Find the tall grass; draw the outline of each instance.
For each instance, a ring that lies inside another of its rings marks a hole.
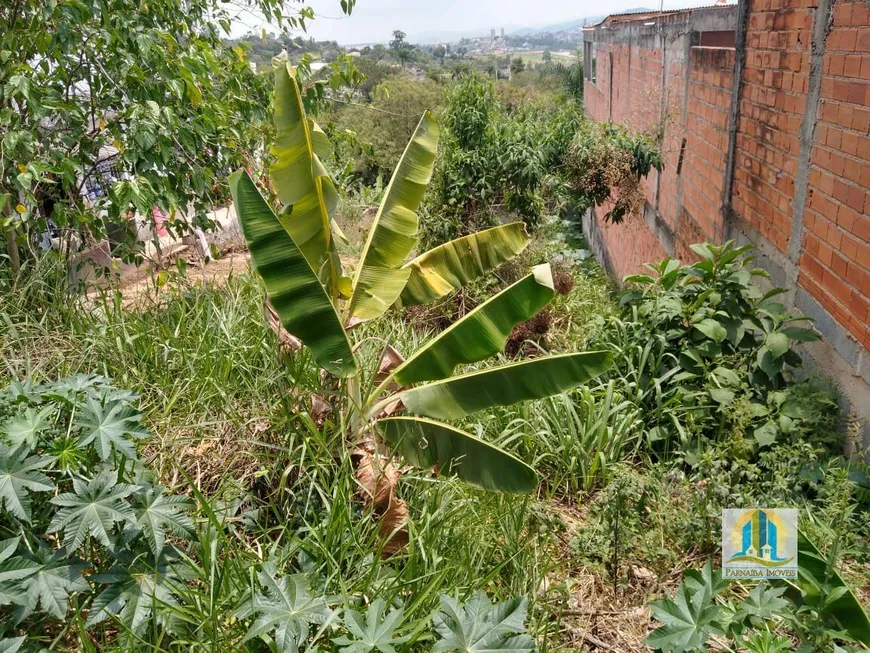
[[[153,439],[146,445],[144,459],[172,489],[190,494],[200,503],[198,539],[185,550],[196,573],[178,590],[182,602],[166,607],[191,635],[171,643],[171,649],[213,650],[241,640],[245,629],[228,615],[250,589],[255,565],[268,557],[286,571],[305,570],[320,578],[326,591],[356,601],[377,598],[405,604],[406,622],[413,630],[437,609],[439,593],[446,592],[462,599],[481,589],[497,599],[525,593],[533,603],[530,629],[546,649],[561,626],[551,617],[565,590],[554,536],[542,515],[548,511],[541,498],[494,495],[418,470],[405,472],[396,491],[409,504],[409,545],[397,555],[383,558],[377,517],[363,504],[353,462],[340,424],[317,421],[310,412],[310,396],[315,393],[329,401],[337,386],[322,377],[305,350],[279,357],[276,339],[262,317],[262,287],[250,273],[235,274],[219,286],[185,283],[168,286],[129,308],[113,290],[83,296],[66,287],[66,274],[47,259],[38,275],[6,292],[0,315],[0,381],[57,378],[77,373],[97,373],[139,393]],[[573,478],[598,477],[598,472],[581,472],[570,449],[600,441],[605,432],[588,430],[588,443],[574,439],[589,421],[571,408],[573,402],[564,396],[546,404],[532,420],[525,406],[516,409],[526,422],[502,428],[507,411],[484,415],[478,431],[536,458],[545,473],[559,472],[548,484],[569,492],[584,486]],[[412,351],[426,338],[397,317],[357,328],[360,355],[374,365],[385,342],[404,352]],[[170,645],[155,623],[148,640],[138,641],[139,650],[161,650]],[[110,634],[102,633],[98,651],[121,645]],[[79,648],[92,646],[81,637]]]

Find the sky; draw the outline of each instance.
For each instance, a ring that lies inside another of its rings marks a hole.
[[[344,45],[348,45],[389,41],[393,30],[403,30],[410,42],[431,42],[441,40],[457,40],[463,36],[488,35],[490,28],[505,28],[506,32],[523,27],[536,27],[591,16],[597,16],[643,7],[658,9],[661,0],[609,0],[605,2],[586,0],[458,0],[358,0],[351,17],[344,16],[338,0],[306,0],[306,4],[312,6],[317,16],[307,31],[318,40],[335,40]],[[674,9],[712,4],[713,0],[664,0],[664,9]],[[246,17],[244,26],[237,24],[234,30],[243,32],[252,27],[261,28],[263,24],[252,17]]]

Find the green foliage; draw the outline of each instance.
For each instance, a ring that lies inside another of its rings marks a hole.
[[[651,409],[650,442],[659,447],[676,439],[685,450],[695,449],[697,435],[717,439],[731,432],[743,451],[757,453],[773,444],[782,434],[791,437],[815,432],[823,443],[827,435],[819,424],[837,410],[834,402],[821,394],[809,399],[819,404],[819,411],[814,411],[800,395],[802,384],[787,384],[785,373],[802,362],[792,343],[818,338],[811,329],[795,326],[800,320],[790,317],[774,298],[783,291],[777,288],[765,293],[753,283],[753,278],[766,275],[763,270],[750,267],[749,247],[737,247],[730,241],[719,247],[707,244],[691,246],[701,259],[690,266],[668,259],[649,267],[654,276],[644,274],[625,277],[632,289],[623,295],[624,313],[634,321],[630,327],[612,329],[611,343],[618,349],[622,372],[638,378],[644,404]],[[656,393],[649,393],[651,379],[656,379]],[[670,408],[666,417],[660,410],[666,406]]]
[[[389,43],[390,51],[403,66],[414,58],[414,47],[405,40],[406,34],[400,30],[393,30],[393,38]]]
[[[269,90],[264,78],[251,70],[244,48],[220,40],[231,29],[232,10],[217,0],[156,0],[140,5],[111,5],[93,0],[78,2],[47,2],[22,0],[0,6],[0,21],[5,27],[0,39],[0,125],[4,140],[0,149],[0,199],[0,223],[14,265],[27,240],[47,230],[48,217],[66,233],[105,237],[109,224],[125,226],[124,215],[135,210],[148,221],[155,206],[175,218],[185,213],[193,225],[209,226],[206,214],[227,197],[223,171],[248,163],[247,153],[263,146]],[[283,29],[303,28],[314,15],[311,6],[291,6],[283,0],[251,0],[245,6]],[[180,233],[189,227],[182,220],[171,220],[166,227]],[[108,165],[119,168],[115,179],[106,178],[101,170]],[[324,89],[313,89],[315,97],[322,97]],[[87,185],[92,190],[88,198],[81,190]],[[341,3],[350,13],[353,3]]]
[[[559,79],[564,89],[567,96],[575,102],[582,103],[585,78],[582,61],[578,56],[575,62],[567,65],[560,61],[555,65],[554,72]],[[546,56],[550,52],[544,52],[544,62],[548,63]]]
[[[302,574],[296,574],[289,577],[277,577],[275,567],[267,563],[258,575],[259,582],[263,590],[255,592],[250,600],[238,613],[239,617],[257,616],[245,637],[245,641],[272,632],[279,651],[283,653],[296,653],[302,644],[308,640],[311,626],[325,624],[333,614],[323,596],[312,596],[308,578]]]
[[[454,219],[475,216],[478,203],[488,200],[495,187],[498,169],[494,164],[496,142],[493,124],[497,108],[492,83],[474,74],[464,74],[449,88],[442,122],[444,130],[443,153],[435,180],[435,193],[438,203],[443,206],[448,215],[454,214]],[[447,231],[431,233],[428,238],[428,244],[443,242],[463,233],[461,229],[447,226]],[[449,217],[443,222],[448,225]]]
[[[392,609],[385,615],[385,602],[381,599],[376,599],[369,605],[364,618],[359,612],[349,609],[344,612],[344,624],[352,637],[345,636],[333,639],[333,642],[341,646],[342,653],[370,653],[375,650],[385,653],[396,653],[395,646],[403,644],[408,640],[407,636],[396,636],[395,631],[401,624],[403,616],[403,608]]]
[[[448,89],[443,119],[445,129],[444,146],[434,185],[438,211],[445,212],[445,220],[427,228],[426,241],[432,243],[451,238],[480,226],[494,223],[498,209],[517,213],[534,227],[546,211],[555,212],[567,203],[580,212],[612,200],[615,205],[607,217],[618,223],[625,216],[638,210],[644,200],[639,181],[653,169],[662,170],[663,160],[661,153],[651,139],[614,125],[603,125],[585,120],[573,84],[580,83],[579,92],[582,98],[582,66],[557,69],[571,99],[548,103],[537,93],[531,99],[502,93],[506,99],[499,98],[491,81],[473,72],[462,72]],[[517,77],[530,74],[517,71]]]
[[[335,103],[335,110],[324,127],[336,145],[336,157],[338,165],[350,167],[344,184],[356,186],[360,184],[374,185],[379,177],[386,183],[419,121],[421,115],[428,110],[436,111],[441,105],[444,91],[442,86],[430,80],[415,81],[404,76],[388,75],[388,68],[381,65],[361,64],[362,58],[358,60],[361,70],[366,71],[369,80],[362,85],[377,81],[370,89],[371,103],[364,105]]]
[[[663,156],[656,143],[646,135],[629,132],[626,128],[611,123],[605,124],[588,121],[574,136],[565,156],[565,175],[572,199],[578,210],[582,211],[610,202],[614,205],[605,216],[605,220],[618,224],[628,215],[635,214],[641,210],[645,198],[639,181],[653,169],[662,171],[664,163]]]
[[[498,266],[523,249],[528,239],[515,223],[456,240],[406,262],[417,241],[419,219],[416,213],[431,177],[440,128],[428,111],[423,115],[389,182],[352,279],[345,276],[334,243],[343,238],[332,217],[336,204],[332,183],[321,162],[329,146],[323,131],[305,115],[295,71],[286,63],[276,65],[275,120],[279,137],[272,149],[278,158],[270,170],[278,195],[286,206],[277,216],[244,169],[233,174],[230,183],[242,230],[250,248],[254,264],[264,281],[268,298],[283,328],[309,348],[318,365],[337,377],[351,379],[338,402],[339,419],[351,426],[352,438],[378,438],[379,417],[388,417],[396,406],[417,415],[447,419],[462,417],[485,409],[549,396],[578,386],[603,372],[611,363],[607,352],[586,352],[498,367],[442,380],[438,373],[447,368],[438,357],[431,357],[420,374],[434,382],[407,389],[398,386],[395,365],[380,369],[389,348],[383,349],[378,365],[382,378],[363,391],[360,384],[361,370],[345,327],[382,317],[416,278],[419,286],[436,285],[443,289],[413,296],[415,302],[432,301]],[[511,455],[447,425],[411,417],[386,422],[395,432],[387,441],[395,447],[405,437],[418,437],[421,431],[439,434],[436,456],[414,455],[412,460],[435,465],[438,472],[469,478],[486,489],[512,492],[533,490],[535,471]],[[467,337],[487,341],[487,346],[470,347],[464,362],[479,362],[499,351],[488,346],[493,330],[485,321],[474,324]],[[515,311],[500,328],[511,329],[524,317]],[[472,142],[476,136],[458,129],[455,115],[449,124]],[[552,288],[552,280],[543,268],[536,272]],[[467,391],[482,386],[489,391],[476,395]],[[394,351],[391,356],[401,362],[402,356]],[[398,391],[382,397],[387,389]]]
[[[5,509],[17,518],[27,523],[31,521],[31,492],[45,492],[53,490],[54,486],[49,478],[40,470],[48,466],[52,461],[51,457],[41,456],[32,456],[24,458],[22,449],[11,450],[5,445],[0,445],[0,498]]]
[[[708,639],[713,635],[720,635],[724,633],[724,615],[715,601],[716,595],[722,591],[724,584],[718,571],[713,572],[712,563],[708,560],[702,575],[692,570],[686,572],[686,578],[681,584],[674,599],[667,599],[651,604],[652,616],[664,624],[648,637],[647,644],[659,650],[681,653],[688,651],[703,650]]]
[[[264,563],[257,576],[260,586],[236,613],[241,618],[256,617],[243,641],[255,639],[273,640],[279,651],[290,653],[314,647],[328,628],[347,633],[331,639],[343,653],[367,653],[378,650],[382,653],[395,653],[397,646],[405,644],[411,637],[395,635],[403,620],[404,610],[401,606],[385,613],[386,603],[381,599],[375,599],[369,606],[364,617],[357,610],[347,609],[341,615],[340,610],[330,608],[327,597],[312,591],[309,578],[304,574],[295,574],[289,577],[278,575],[273,563]],[[517,598],[493,605],[484,592],[478,592],[463,605],[444,593],[440,598],[441,609],[433,617],[435,633],[440,635],[432,650],[447,653],[453,651],[487,651],[498,650],[530,653],[535,649],[534,640],[525,633],[527,610],[525,597]],[[425,622],[417,626],[418,630],[434,628]],[[317,631],[312,635],[311,631],[316,625]]]
[[[433,244],[467,233],[477,227],[495,223],[487,207],[504,199],[508,209],[515,211],[533,224],[538,219],[542,206],[537,191],[546,171],[544,157],[546,150],[541,148],[543,126],[532,112],[512,116],[498,100],[490,81],[474,73],[464,73],[449,87],[443,119],[445,131],[443,152],[436,176],[434,198],[446,216],[439,224],[428,226],[425,241]]]
[[[712,569],[712,561],[708,560],[702,571],[688,570],[674,597],[654,602],[650,605],[653,617],[663,624],[647,637],[646,643],[658,650],[680,653],[707,649],[707,642],[714,636],[739,650],[746,650],[759,652],[793,650],[804,652],[830,650],[858,650],[837,646],[852,643],[866,643],[869,634],[866,630],[867,617],[854,599],[844,604],[838,603],[851,593],[833,569],[833,560],[820,560],[814,548],[802,534],[798,558],[800,591],[788,591],[785,581],[760,582],[744,593],[740,602],[729,598],[728,583],[722,580],[721,571]],[[791,629],[801,642],[798,648],[793,647],[791,638],[773,635],[774,630],[781,630],[784,625]],[[837,579],[836,585],[818,583],[811,570],[824,577]]]
[[[477,592],[464,607],[448,596],[442,594],[440,611],[435,617],[435,628],[440,637],[432,649],[434,653],[448,653],[459,652],[482,653],[495,650],[531,653],[534,649],[534,642],[529,636],[524,634],[524,624],[527,614],[526,598],[513,599],[493,606],[483,592]]]
[[[118,483],[118,473],[105,469],[88,483],[73,479],[73,492],[61,494],[51,500],[54,505],[61,506],[46,530],[48,534],[63,530],[64,540],[69,549],[74,552],[84,544],[87,537],[93,537],[107,548],[111,548],[110,536],[116,524],[133,521],[134,514],[128,503],[124,500],[136,490],[136,486]]]
[[[429,470],[405,469],[396,492],[409,505],[409,548],[384,558],[377,515],[362,504],[353,458],[336,413],[315,418],[310,401],[314,393],[334,404],[335,380],[321,373],[307,350],[276,357],[277,339],[263,319],[263,288],[260,279],[247,271],[235,272],[219,283],[203,283],[189,267],[190,280],[180,277],[157,294],[140,296],[132,311],[112,292],[89,301],[44,301],[43,297],[67,297],[66,272],[29,281],[5,297],[0,317],[0,375],[26,376],[34,382],[14,384],[8,395],[0,393],[0,424],[19,411],[5,408],[38,380],[89,370],[100,371],[139,393],[144,422],[155,437],[144,442],[143,457],[167,486],[196,500],[194,539],[181,541],[167,530],[165,550],[175,543],[183,552],[154,559],[146,529],[133,557],[117,559],[91,539],[75,556],[92,547],[101,553],[99,568],[82,572],[96,590],[71,593],[72,607],[64,620],[35,623],[39,611],[26,620],[29,650],[48,646],[63,632],[54,649],[125,651],[159,648],[175,650],[232,648],[253,653],[275,645],[269,634],[240,643],[256,618],[235,616],[256,585],[263,560],[273,562],[282,575],[307,574],[314,596],[337,596],[339,603],[366,615],[366,607],[381,597],[390,610],[402,607],[405,614],[396,634],[412,638],[396,650],[429,649],[437,636],[430,625],[442,591],[448,591],[461,602],[481,588],[495,603],[522,594],[529,595],[529,634],[543,644],[559,636],[544,602],[557,598],[561,582],[544,596],[538,586],[558,568],[550,555],[554,534],[539,528],[535,497],[484,492],[457,479],[444,476],[435,483]],[[392,312],[384,318],[354,327],[361,344],[357,354],[365,370],[377,369],[383,338],[402,352],[415,352],[429,335],[410,329]],[[76,466],[78,435],[64,429],[50,443]],[[320,649],[333,650],[332,637],[354,636],[337,618],[317,640]],[[483,434],[491,445],[513,449],[495,430]],[[469,418],[468,424],[490,425],[490,410]],[[143,621],[135,636],[127,627],[138,610]],[[34,520],[38,519],[37,498],[47,501],[54,493],[34,493]],[[540,260],[529,259],[520,266],[524,271]],[[521,405],[515,409],[532,412],[536,405]],[[88,601],[94,621],[86,626]],[[20,635],[9,627],[0,637]],[[70,392],[53,383],[57,395]]]
[[[134,633],[141,632],[145,617],[153,610],[155,600],[170,601],[171,592],[162,580],[141,575],[127,577],[139,588],[134,609],[129,587],[121,591],[120,579],[112,562],[125,560],[124,574],[132,574],[133,559],[144,574],[152,568],[148,560],[174,550],[164,542],[166,527],[179,539],[190,538],[194,524],[185,512],[191,506],[185,498],[165,495],[162,488],[150,482],[137,457],[134,440],[146,437],[133,393],[114,389],[103,377],[82,375],[46,385],[14,384],[0,393],[0,419],[4,419],[0,447],[0,491],[4,509],[0,513],[0,532],[8,537],[0,547],[0,602],[14,613],[8,627],[26,627],[29,631],[56,620],[64,622],[72,606],[79,605],[77,597],[92,597],[89,621],[93,623],[109,614],[119,615],[123,625]],[[29,430],[26,439],[21,437],[23,423],[39,425]],[[20,441],[17,449],[8,447],[11,440]]]

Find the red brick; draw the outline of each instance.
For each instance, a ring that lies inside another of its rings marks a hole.
[[[852,22],[851,18],[852,14],[852,5],[849,3],[840,3],[835,6],[833,13],[833,25],[836,27],[851,26]]]
[[[870,52],[870,32],[865,29],[857,33],[857,40],[855,48],[856,50],[864,52]]]
[[[837,224],[846,231],[851,231],[856,221],[859,217],[858,213],[847,205],[842,203],[838,208],[837,217]]]
[[[844,69],[843,74],[847,77],[852,77],[856,78],[860,77],[862,58],[860,55],[849,55],[845,57]]]
[[[865,197],[866,194],[864,190],[856,186],[850,186],[848,192],[848,202],[849,206],[857,211],[864,211]]]
[[[854,51],[856,47],[858,33],[857,30],[840,30],[839,33],[839,38],[838,49],[846,51]]]
[[[844,281],[842,281],[842,276],[827,270],[823,270],[822,286],[829,291],[839,302],[843,303],[847,302],[851,295],[851,291]]]
[[[855,108],[853,120],[851,127],[856,130],[866,133],[870,127],[870,110]]]
[[[855,239],[844,235],[841,242],[840,251],[850,262],[856,261],[858,251],[857,242]]]
[[[856,108],[844,105],[841,105],[838,110],[837,124],[846,128],[851,128],[854,119],[855,109]]]
[[[829,267],[831,266],[833,258],[833,250],[825,244],[820,242],[819,245],[819,254],[818,258],[820,262]]]
[[[851,232],[858,238],[867,242],[870,242],[870,220],[865,216],[858,216],[853,225]]]
[[[854,134],[843,133],[843,137],[841,143],[841,150],[845,153],[854,156],[858,154],[860,142],[858,138],[856,138]]]
[[[850,264],[845,275],[846,281],[851,284],[854,288],[859,289],[866,287],[870,288],[870,276],[858,266]]]
[[[849,102],[864,105],[866,94],[866,83],[853,81],[849,83],[849,88],[847,97]]]
[[[857,183],[860,181],[862,166],[858,161],[852,159],[848,159],[845,164],[844,176],[851,182]]]
[[[834,184],[834,190],[833,197],[838,201],[844,203],[848,203],[849,198],[850,186],[840,179],[835,179]],[[863,205],[859,208],[863,209]]]

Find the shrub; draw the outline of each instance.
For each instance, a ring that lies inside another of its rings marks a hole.
[[[830,559],[825,560],[807,539],[799,535],[799,579],[793,583],[774,581],[758,583],[736,601],[727,599],[729,584],[708,560],[702,571],[688,570],[674,597],[651,603],[651,610],[654,618],[663,624],[648,637],[646,643],[660,651],[679,653],[707,649],[707,642],[715,636],[719,644],[728,646],[728,650],[743,650],[759,653],[798,651],[851,651],[859,648],[842,648],[843,643],[868,644],[870,640],[870,621],[847,584],[838,575]]]
[[[671,259],[647,266],[653,274],[632,275],[624,279],[632,288],[623,295],[624,320],[613,320],[603,336],[616,351],[623,377],[636,388],[639,402],[646,408],[649,443],[663,453],[675,442],[685,453],[699,448],[698,437],[729,440],[732,450],[754,455],[784,437],[814,436],[826,446],[832,445],[832,423],[838,410],[829,392],[805,393],[806,385],[787,381],[788,370],[801,366],[801,358],[794,348],[795,342],[817,340],[816,332],[799,325],[804,318],[791,318],[775,298],[785,290],[762,291],[752,282],[754,277],[767,277],[765,270],[750,267],[749,246],[737,247],[730,241],[721,246],[706,244],[691,246],[701,260],[688,266]]]
[[[434,182],[436,210],[444,214],[444,219],[430,228],[425,240],[432,243],[466,233],[474,227],[494,223],[498,209],[518,214],[533,228],[546,212],[555,213],[567,202],[580,211],[609,202],[614,203],[606,218],[618,223],[627,215],[638,211],[645,198],[639,181],[653,169],[662,170],[663,158],[652,140],[614,125],[601,125],[586,120],[577,104],[572,102],[553,103],[538,99],[530,102],[509,93],[495,94],[492,82],[478,75],[465,72],[449,88],[444,114],[445,137],[443,151]]]
[[[611,203],[612,207],[603,218],[617,224],[629,215],[636,214],[642,209],[645,198],[640,182],[653,168],[661,172],[664,164],[662,155],[654,142],[646,135],[629,133],[626,129],[614,124],[604,124],[587,121],[574,137],[565,157],[566,175],[571,192],[579,210],[584,211],[592,207]]]
[[[46,385],[15,382],[0,394],[0,533],[0,603],[5,614],[3,635],[16,628],[49,636],[70,620],[68,613],[88,606],[86,625],[90,627],[106,619],[117,619],[131,636],[138,636],[151,622],[170,628],[168,615],[158,608],[178,602],[168,584],[179,579],[178,551],[170,541],[190,537],[194,525],[187,512],[191,505],[186,498],[167,494],[154,481],[137,457],[135,442],[148,436],[135,405],[136,394],[112,387],[104,377],[81,375]]]

